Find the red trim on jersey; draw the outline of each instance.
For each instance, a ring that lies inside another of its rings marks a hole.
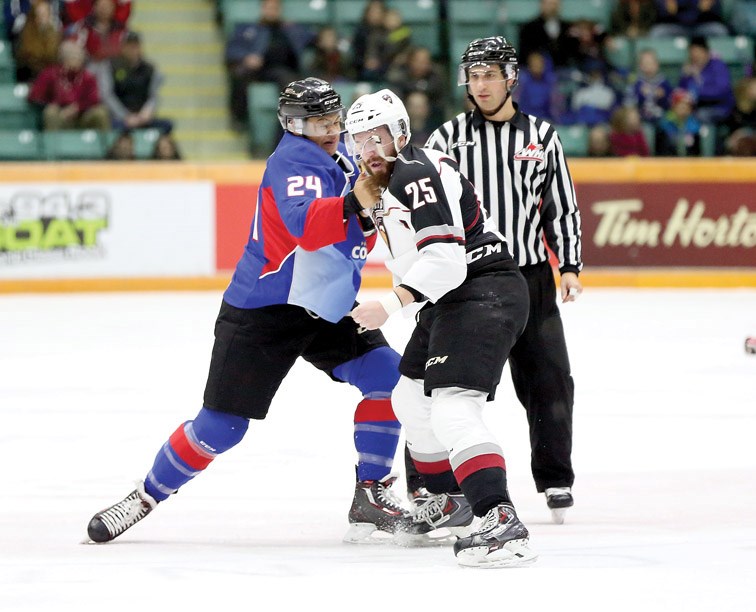
[[[181,460],[194,470],[204,470],[211,462],[216,457],[196,447],[188,438],[185,432],[185,424],[178,427],[168,440],[171,447]]]
[[[388,397],[383,399],[363,399],[357,406],[354,417],[354,423],[367,422],[394,421],[398,421],[393,411],[391,401]]]
[[[313,251],[329,245],[344,241],[347,236],[347,226],[343,217],[343,197],[328,197],[315,199],[308,207],[303,234],[298,239],[298,243],[304,250]]]
[[[268,261],[262,269],[261,276],[279,269],[283,261],[296,247],[296,242],[291,236],[279,213],[271,187],[261,188],[261,227],[260,235],[264,241],[264,254]]]
[[[435,235],[426,237],[416,243],[418,250],[424,245],[430,242],[457,243],[461,245],[466,245],[465,239],[455,236],[452,234],[448,234],[446,235]]]
[[[461,484],[468,476],[480,470],[488,468],[497,468],[506,469],[504,458],[500,455],[496,454],[484,454],[473,457],[462,463],[458,468],[453,471],[457,482]]]
[[[452,470],[451,465],[448,459],[434,462],[423,462],[413,458],[413,461],[417,470],[421,474],[435,475],[444,473]]]

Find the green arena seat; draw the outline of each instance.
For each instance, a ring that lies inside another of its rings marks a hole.
[[[328,24],[332,21],[332,0],[286,0],[282,3],[283,15],[284,19],[303,24],[316,26],[320,26]]]
[[[588,128],[584,125],[573,125],[569,126],[555,126],[561,142],[565,156],[570,157],[583,157],[587,156],[588,146]]]
[[[611,13],[614,3],[609,0],[562,0],[561,5],[561,16],[566,21],[589,20],[602,25],[605,29],[609,27],[611,18]]]
[[[448,11],[448,22],[450,38],[456,40],[465,39],[469,41],[478,38],[499,35],[505,35],[503,25],[499,20],[502,3],[498,0],[449,0]]]
[[[254,23],[258,21],[260,16],[260,10],[259,3],[251,0],[222,0],[221,11],[225,36],[227,37],[233,32],[236,25],[243,23]]]
[[[44,156],[49,160],[100,160],[104,158],[106,153],[106,134],[93,130],[62,130],[42,133]]]
[[[40,133],[35,130],[4,130],[0,132],[0,160],[9,161],[31,161],[43,159],[41,139]]]
[[[734,82],[745,76],[747,70],[754,58],[754,41],[752,37],[741,35],[736,36],[716,37],[709,38],[708,42],[711,52],[727,64]]]
[[[259,155],[268,155],[273,149],[274,141],[280,129],[277,114],[279,91],[278,86],[274,83],[252,83],[247,88],[250,147],[251,151]]]
[[[0,84],[0,130],[8,130],[37,129],[38,125],[38,113],[36,109],[27,102],[28,90],[28,85],[24,84],[6,83]]]

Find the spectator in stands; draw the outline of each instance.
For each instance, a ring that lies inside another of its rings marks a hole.
[[[571,65],[574,61],[577,49],[577,41],[569,33],[570,24],[561,18],[560,13],[561,7],[560,0],[540,0],[540,15],[533,20],[522,25],[519,35],[520,47],[519,57],[522,64],[533,51],[543,52],[556,67]]]
[[[136,160],[135,145],[131,131],[127,130],[120,133],[106,154],[106,159],[110,160],[125,161]]]
[[[431,114],[431,104],[428,95],[422,91],[413,91],[404,98],[406,110],[412,127],[410,143],[416,146],[423,147],[427,141],[438,122],[431,123],[429,119]]]
[[[60,60],[58,64],[45,68],[34,81],[29,92],[29,102],[42,108],[44,130],[77,129],[89,128],[106,131],[110,126],[107,108],[101,103],[95,76],[84,68],[85,51],[73,41],[64,41],[60,46],[59,54]]]
[[[259,22],[255,23],[237,25],[227,44],[225,57],[231,79],[230,108],[235,127],[240,128],[248,124],[247,109],[247,86],[253,82],[274,82],[282,90],[291,82],[299,77],[301,56],[305,48],[313,42],[314,34],[310,29],[299,24],[282,22],[282,8],[280,0],[262,0],[260,7],[261,12]]]
[[[673,88],[667,77],[660,72],[658,59],[655,51],[646,48],[638,55],[638,72],[628,91],[626,103],[635,105],[639,110],[643,121],[654,123],[659,120],[668,109],[668,101]]]
[[[94,5],[91,13],[72,28],[69,37],[75,40],[86,50],[89,60],[88,69],[95,73],[105,69],[107,60],[119,56],[126,32],[122,23],[115,19],[116,0],[94,0]]]
[[[156,128],[164,132],[170,132],[173,126],[171,121],[157,118],[158,92],[163,82],[163,77],[153,64],[144,59],[140,35],[135,32],[129,32],[125,37],[120,56],[111,60],[106,68],[97,75],[102,97],[109,110],[113,127],[117,129],[135,129]]]
[[[373,82],[383,80],[388,67],[386,59],[387,37],[384,23],[386,10],[383,0],[369,0],[365,7],[361,20],[353,32],[352,40],[353,60],[358,80]]]
[[[657,23],[649,30],[649,35],[655,37],[666,37],[681,36],[685,37],[700,36],[725,36],[729,34],[728,28],[723,22],[721,0],[655,0],[657,15]]]
[[[35,4],[36,0],[3,0],[3,20],[5,32],[5,39],[11,42],[11,44],[14,48],[22,30],[26,24],[33,4]],[[54,0],[51,4],[51,8],[53,20],[58,26],[61,22],[58,0]]]
[[[51,5],[48,0],[37,0],[32,7],[28,18],[19,36],[16,50],[17,80],[24,83],[33,80],[43,69],[56,63],[58,59],[58,51],[62,36],[59,24],[54,18]]]
[[[572,98],[572,108],[577,122],[592,126],[602,123],[608,123],[612,113],[618,103],[616,92],[607,84],[605,75],[599,62],[589,65],[586,77],[586,83],[575,92]]]
[[[663,156],[700,156],[701,124],[693,115],[694,102],[690,93],[683,89],[678,88],[672,91],[670,98],[670,109],[661,119],[657,125],[656,142],[656,154]]]
[[[163,133],[157,138],[151,159],[162,161],[176,161],[182,159],[177,143],[170,133]]]
[[[615,110],[611,119],[611,132],[609,137],[613,156],[621,157],[630,156],[639,156],[646,157],[650,155],[650,150],[641,125],[641,118],[637,108],[630,106],[624,106]]]
[[[548,67],[543,53],[534,50],[527,58],[526,65],[520,70],[519,75],[518,85],[513,94],[515,100],[518,104],[521,112],[539,117],[553,123],[559,123],[563,109],[557,85],[557,79],[553,70]]]
[[[391,88],[401,99],[405,99],[412,92],[421,92],[425,93],[430,104],[430,122],[437,125],[441,124],[445,118],[445,104],[448,90],[443,73],[434,63],[429,49],[422,47],[415,47],[410,50],[406,63],[391,68],[387,76]]]
[[[351,64],[347,60],[340,47],[338,34],[335,28],[331,26],[324,26],[318,32],[308,64],[307,74],[334,83],[346,80],[351,80],[354,76]]]
[[[730,134],[726,141],[726,152],[733,155],[744,156],[756,156],[756,77],[750,77],[739,80],[735,86],[735,107],[727,123]]]
[[[609,129],[605,124],[599,124],[594,126],[589,130],[588,137],[588,141],[587,156],[599,158],[611,157],[612,153]]]
[[[650,29],[656,23],[656,10],[653,0],[619,0],[613,10],[611,18],[610,33],[617,36],[624,36],[633,39],[647,35]]]
[[[83,20],[92,14],[96,0],[62,0],[64,6],[63,15],[63,22],[65,26],[69,26]],[[114,19],[123,27],[125,27],[129,18],[132,4],[132,0],[116,0],[116,4],[114,8]]]
[[[412,48],[412,35],[411,28],[404,23],[401,13],[395,9],[387,9],[384,15],[384,26],[386,34],[385,58],[389,68],[393,65],[401,65],[407,62],[409,54]]]
[[[587,72],[598,64],[606,75],[610,72],[610,66],[605,56],[604,48],[606,37],[606,32],[601,24],[585,19],[581,19],[572,23],[568,30],[569,36],[574,39],[576,45],[572,65],[582,72]]]
[[[706,38],[697,36],[692,38],[688,49],[689,59],[682,69],[683,75],[680,80],[679,87],[687,90],[692,96],[697,107],[695,113],[698,120],[703,123],[719,124],[725,122],[735,105],[734,97],[730,75],[727,65],[720,59],[712,56]]]

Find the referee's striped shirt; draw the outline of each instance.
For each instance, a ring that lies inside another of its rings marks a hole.
[[[578,272],[582,269],[581,250],[581,222],[573,184],[556,130],[548,121],[516,111],[511,120],[502,122],[486,121],[477,109],[460,115],[445,123],[431,134],[425,146],[447,153],[457,161],[461,171],[475,186],[483,205],[506,238],[514,259],[521,268],[549,260],[543,237],[558,258],[560,272]]]

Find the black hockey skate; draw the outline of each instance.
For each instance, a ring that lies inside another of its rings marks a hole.
[[[113,540],[145,517],[156,507],[157,501],[145,492],[143,482],[139,482],[136,489],[121,501],[95,514],[90,521],[88,527],[88,536],[93,542],[102,543]]]
[[[529,532],[518,518],[513,507],[509,504],[502,503],[490,510],[485,516],[479,529],[467,537],[459,539],[454,546],[454,552],[460,565],[470,567],[492,568],[521,566],[536,561],[537,555],[528,547],[529,537]]]
[[[416,506],[412,513],[413,523],[408,533],[416,536],[427,535],[431,541],[447,540],[451,536],[461,536],[469,535],[473,517],[472,509],[463,494],[457,493],[429,494],[423,503]]]
[[[353,501],[348,516],[350,527],[342,540],[349,543],[364,543],[387,542],[386,536],[381,541],[381,534],[392,534],[405,531],[412,525],[412,519],[409,511],[402,507],[400,502],[391,489],[398,476],[390,474],[380,480],[357,481]]]
[[[570,487],[552,487],[546,488],[545,493],[547,505],[551,511],[553,522],[557,524],[564,524],[567,508],[572,507],[574,502]]]

